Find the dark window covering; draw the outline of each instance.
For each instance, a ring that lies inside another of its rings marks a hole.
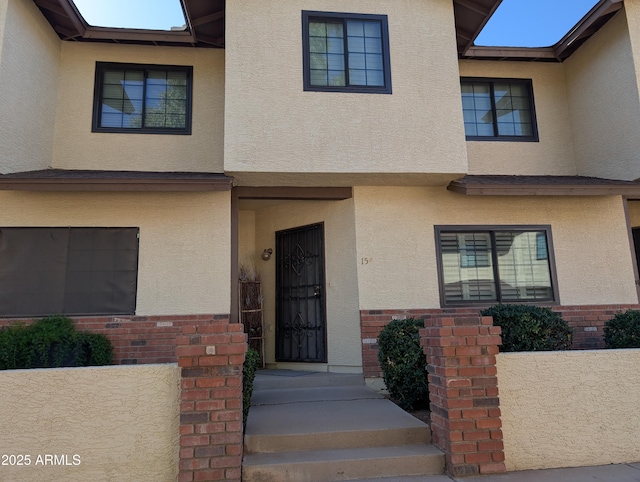
[[[0,228],[0,316],[44,316],[52,314],[86,315],[125,314],[134,314],[137,288],[138,242],[139,228]]]

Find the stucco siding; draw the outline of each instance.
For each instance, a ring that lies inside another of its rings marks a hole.
[[[470,174],[541,175],[575,175],[576,171],[566,89],[564,69],[562,64],[521,62],[504,62],[460,60],[460,76],[468,77],[531,79],[538,130],[538,142],[474,141],[466,141]]]
[[[638,201],[629,200],[627,204],[628,206],[629,217],[630,227],[640,227],[640,202]]]
[[[622,10],[565,62],[566,77],[578,175],[631,180],[640,177],[640,165],[637,154],[640,149],[640,102],[637,78],[637,54],[640,50],[640,38],[635,34],[630,38],[629,26],[639,25],[636,21],[638,6],[632,2],[627,8],[633,22],[628,25],[626,11]]]
[[[8,0],[0,0],[0,64],[2,57],[2,49],[4,38],[4,33],[6,26],[5,24],[8,5]]]
[[[0,453],[10,455],[30,455],[30,466],[3,465],[0,477],[3,481],[40,482],[101,480],[103,481],[146,481],[171,482],[177,480],[178,468],[179,416],[179,368],[175,365],[146,365],[140,366],[96,367],[3,371],[0,375],[0,404],[3,408],[0,412]],[[63,463],[58,466],[44,458],[46,454],[58,456]]]
[[[359,295],[360,309],[440,308],[434,225],[551,225],[557,272],[560,303],[566,305],[627,303],[637,303],[631,252],[621,197],[467,197],[447,191],[443,188],[356,187],[354,191]]]
[[[640,461],[640,420],[637,415],[637,402],[640,397],[640,380],[637,375],[637,367],[640,362],[640,350],[604,350],[596,351],[502,353],[497,356],[497,371],[506,467],[508,471],[560,467],[590,466]]]
[[[0,91],[0,174],[48,168],[51,164],[52,156],[60,57],[60,41],[33,2],[29,0],[1,0],[0,5]]]
[[[140,227],[137,297],[136,315],[197,314],[230,313],[230,193],[66,193],[0,192],[0,226],[27,226]]]
[[[223,172],[224,90],[224,49],[199,49],[65,42],[62,47],[62,57],[53,160],[53,167],[64,169],[95,169],[118,170]],[[130,63],[193,66],[192,135],[117,133],[91,133],[96,61]]]
[[[353,0],[305,0],[301,2],[267,2],[256,0],[233,0],[226,4],[226,97],[225,170],[242,182],[251,173],[441,173],[465,173],[467,168],[459,90],[452,3],[446,0],[396,2]],[[301,10],[388,15],[393,94],[303,92]]]
[[[261,254],[256,251],[255,234],[255,211],[251,210],[240,210],[238,224],[239,228],[238,239],[239,244],[238,249],[238,256],[239,264],[248,267],[256,267]]]
[[[275,232],[281,230],[323,222],[325,243],[326,309],[328,358],[327,364],[304,364],[305,369],[353,372],[360,372],[362,364],[361,358],[359,313],[358,306],[358,286],[355,263],[355,238],[353,208],[353,200],[331,202],[307,201],[292,201],[256,210],[256,232],[255,237],[258,254],[256,264],[262,279],[265,304],[266,344],[267,362],[274,363],[275,343],[275,256],[268,261],[264,261],[258,257],[264,248],[273,248],[275,253]]]

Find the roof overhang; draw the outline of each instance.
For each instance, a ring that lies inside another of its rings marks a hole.
[[[225,48],[225,0],[180,0],[186,21],[185,30],[173,30],[169,31],[98,27],[89,25],[84,19],[72,0],[33,0],[62,40],[72,41],[124,43],[177,46],[212,47]],[[589,12],[554,46],[542,48],[491,47],[475,46],[474,41],[503,0],[453,0],[458,57],[468,59],[545,61],[560,62],[567,58],[583,43],[608,21],[623,6],[623,0],[602,0]]]
[[[457,47],[459,55],[463,56],[469,49],[473,45],[476,38],[503,0],[453,0],[457,43]]]
[[[610,196],[621,195],[629,198],[640,199],[640,182],[632,181],[615,180],[580,176],[523,176],[501,175],[490,176],[476,175],[467,175],[460,179],[453,181],[448,185],[447,189],[457,193],[473,196]]]
[[[223,174],[209,173],[175,172],[110,171],[86,170],[71,170],[49,169],[47,170],[23,172],[0,175],[0,190],[23,191],[127,192],[138,191],[183,192],[231,191],[233,179]]]
[[[35,4],[39,7],[45,17],[62,40],[74,41],[124,43],[178,46],[213,47],[224,48],[224,32],[225,0],[180,0],[186,21],[185,30],[153,30],[118,28],[108,28],[89,25],[79,11],[72,0],[34,0]]]
[[[623,0],[600,0],[564,37],[553,46],[540,48],[506,47],[492,47],[476,46],[472,44],[467,45],[466,50],[461,50],[459,45],[459,54],[461,58],[489,60],[509,60],[562,62],[567,58],[595,33],[623,7]]]

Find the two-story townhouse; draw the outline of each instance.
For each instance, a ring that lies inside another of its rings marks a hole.
[[[0,204],[0,316],[17,317],[63,312],[70,315],[128,319],[134,315],[159,321],[189,315],[238,318],[237,276],[241,266],[255,267],[262,279],[267,363],[271,366],[376,374],[375,335],[392,317],[472,310],[498,302],[520,302],[605,311],[638,303],[637,270],[631,232],[640,222],[640,195],[638,151],[640,5],[635,1],[602,0],[558,45],[540,50],[475,47],[472,42],[500,0],[406,0],[391,3],[374,0],[280,2],[184,0],[188,21],[185,31],[149,32],[89,27],[70,0],[0,0]]]

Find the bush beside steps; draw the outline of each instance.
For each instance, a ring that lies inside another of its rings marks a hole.
[[[420,410],[429,406],[429,392],[426,365],[426,357],[420,344],[420,329],[424,327],[424,319],[409,318],[402,320],[394,320],[384,327],[378,336],[378,357],[381,367],[385,384],[392,400],[404,410]]]

